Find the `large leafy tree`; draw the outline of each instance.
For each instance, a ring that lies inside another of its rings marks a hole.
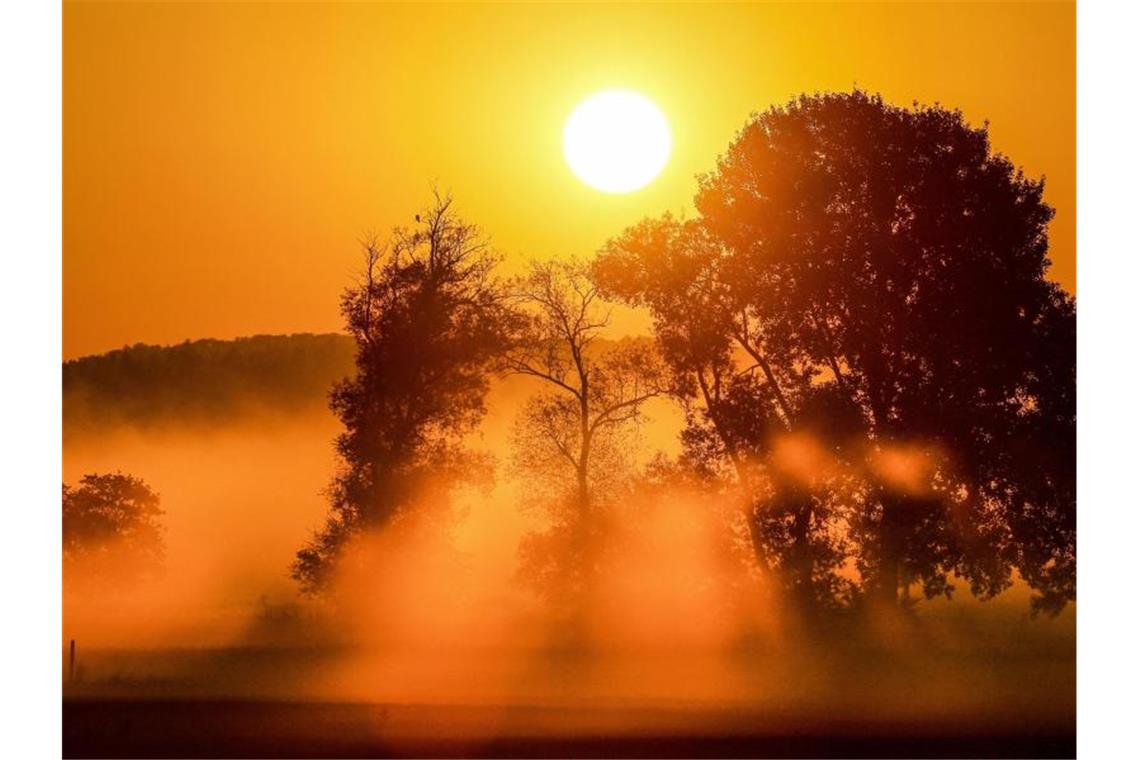
[[[752,117],[701,185],[695,202],[701,216],[694,224],[719,252],[712,275],[729,296],[723,333],[736,337],[745,353],[783,371],[765,372],[771,396],[799,373],[812,375],[800,390],[823,388],[857,414],[823,415],[822,420],[846,419],[844,438],[861,438],[863,485],[847,523],[866,591],[887,601],[916,581],[928,595],[950,593],[952,575],[962,576],[981,597],[1006,588],[1015,568],[1038,592],[1036,607],[1056,611],[1074,594],[1075,553],[1073,300],[1047,278],[1047,226],[1053,212],[1043,200],[1043,181],[1028,178],[991,148],[986,128],[970,127],[959,112],[933,107],[899,108],[857,91],[804,97]],[[793,426],[800,397],[791,392],[783,418]]]
[[[362,531],[384,527],[415,513],[417,504],[445,499],[452,485],[480,473],[479,460],[462,446],[462,438],[482,419],[490,365],[506,345],[512,313],[501,284],[492,273],[499,259],[479,230],[456,215],[451,198],[436,196],[434,206],[417,218],[414,227],[396,229],[387,243],[366,242],[364,272],[359,282],[345,291],[340,305],[347,329],[356,342],[356,375],[337,384],[331,392],[330,406],[345,427],[335,444],[343,466],[329,487],[330,512],[325,525],[298,554],[292,573],[311,592],[324,588],[352,536]]]

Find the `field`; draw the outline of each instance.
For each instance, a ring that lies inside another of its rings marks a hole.
[[[878,656],[865,651],[819,658],[811,669],[797,656],[781,655],[781,663],[756,659],[734,663],[753,682],[779,684],[747,699],[711,696],[724,688],[711,661],[618,657],[564,658],[560,667],[548,656],[538,668],[517,668],[511,689],[492,696],[485,687],[505,671],[490,653],[435,668],[350,659],[367,676],[352,689],[313,676],[338,670],[344,651],[245,647],[207,650],[87,651],[75,681],[64,686],[64,757],[1041,757],[1075,756],[1074,670],[1064,648],[1036,651],[1024,659],[964,653]],[[709,693],[703,701],[669,695]],[[401,682],[410,673],[419,682]]]
[[[1076,736],[1060,726],[994,724],[967,729],[935,720],[905,724],[852,720],[808,720],[789,716],[735,713],[711,715],[681,710],[557,709],[546,707],[464,707],[270,701],[73,699],[64,701],[64,757],[804,757],[1074,757]]]

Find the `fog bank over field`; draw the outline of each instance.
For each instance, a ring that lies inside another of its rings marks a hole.
[[[494,381],[488,399],[488,414],[468,443],[496,455],[493,485],[459,490],[450,503],[424,504],[422,520],[402,523],[352,546],[364,560],[336,579],[338,602],[303,599],[288,572],[294,556],[324,517],[338,424],[316,394],[282,393],[280,410],[264,407],[252,414],[215,385],[208,408],[231,411],[205,417],[198,403],[119,415],[119,424],[68,429],[63,478],[72,483],[85,473],[120,470],[142,476],[161,494],[167,549],[165,572],[131,590],[93,597],[67,594],[63,638],[78,641],[80,677],[72,693],[101,695],[286,697],[432,704],[674,706],[836,716],[865,717],[870,693],[876,719],[951,718],[1011,722],[1025,715],[1064,726],[1073,708],[1075,618],[1072,605],[1058,618],[1029,618],[1027,589],[1020,583],[989,603],[977,602],[961,583],[953,600],[920,601],[907,621],[886,621],[876,630],[841,621],[831,632],[808,631],[786,612],[779,595],[752,567],[741,537],[736,496],[675,488],[640,495],[616,509],[599,550],[600,580],[573,611],[541,597],[520,563],[520,541],[545,525],[543,516],[525,508],[525,486],[509,464],[512,424],[535,382],[517,377]],[[680,416],[664,401],[653,405],[637,441],[642,464],[675,439]]]
[[[88,600],[69,595],[66,637],[75,636],[89,645],[112,647],[188,647],[231,644],[253,617],[297,600],[297,585],[287,575],[295,553],[321,521],[326,507],[324,492],[336,467],[332,446],[339,427],[326,405],[329,386],[351,369],[351,341],[340,335],[259,336],[235,341],[199,341],[168,347],[140,346],[64,364],[64,482],[74,483],[86,473],[123,471],[143,478],[160,494],[167,552],[163,574],[131,591]],[[535,390],[532,380],[508,377],[492,383],[485,422],[469,437],[471,447],[497,453],[498,484],[492,494],[464,493],[442,534],[442,543],[507,586],[514,580],[518,539],[537,524],[536,516],[520,509],[505,458],[519,401]],[[645,433],[666,443],[676,434],[676,411],[662,401]]]

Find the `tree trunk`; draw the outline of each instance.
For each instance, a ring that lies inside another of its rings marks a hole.
[[[746,508],[745,517],[749,532],[749,536],[755,561],[762,572],[767,573],[770,569],[764,537],[760,529],[756,505],[749,493]]]
[[[577,496],[578,508],[580,519],[587,520],[590,512],[590,497],[586,461],[579,465],[577,472]]]
[[[576,469],[577,491],[576,559],[583,584],[583,592],[593,586],[592,552],[595,529],[589,482],[589,470],[591,450],[588,390],[588,379],[584,372],[580,372],[581,390],[580,403],[580,450]]]
[[[792,527],[792,543],[789,566],[791,586],[797,603],[805,615],[814,615],[816,601],[813,583],[813,563],[810,544],[810,522],[813,509],[810,496],[798,495],[794,497],[794,519]]]
[[[587,382],[585,377],[582,377],[582,395],[580,399],[580,420],[581,430],[580,453],[577,467],[578,505],[581,519],[587,519],[591,509],[588,478],[591,449],[591,437],[587,391]]]
[[[754,491],[749,474],[737,451],[735,444],[724,428],[711,391],[702,370],[698,369],[695,374],[711,422],[733,466],[739,482],[744,488],[747,500],[744,506],[746,523],[755,560],[762,572],[767,573],[771,570],[764,538],[760,529],[757,512],[757,505],[754,499]]]
[[[879,527],[878,566],[873,594],[876,601],[885,606],[897,607],[901,564],[903,552],[903,539],[901,522],[902,512],[905,505],[899,497],[887,495],[882,498],[882,519]]]

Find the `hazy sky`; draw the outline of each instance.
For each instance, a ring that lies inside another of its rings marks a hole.
[[[138,342],[171,343],[191,338],[339,329],[337,297],[358,263],[357,239],[405,221],[426,202],[432,181],[454,192],[462,213],[485,228],[514,264],[529,256],[593,252],[605,239],[645,215],[691,208],[695,174],[710,168],[749,114],[802,92],[864,87],[900,104],[935,101],[961,109],[973,124],[989,119],[994,143],[1032,176],[1047,175],[1046,199],[1058,209],[1051,231],[1055,278],[1075,291],[1075,11],[1072,3],[1047,4],[668,6],[436,6],[159,4],[66,4],[64,16],[64,353],[69,358]],[[640,90],[658,103],[671,121],[673,157],[659,179],[629,196],[604,195],[581,184],[562,162],[561,131],[568,113],[583,98],[608,86]]]

